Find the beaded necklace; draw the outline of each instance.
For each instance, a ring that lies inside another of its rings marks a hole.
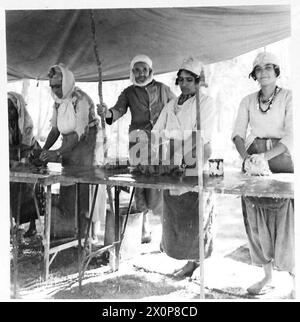
[[[276,86],[274,91],[271,96],[268,100],[263,100],[262,97],[262,93],[261,89],[258,93],[258,109],[263,113],[267,113],[270,109],[272,105],[275,98],[281,89],[277,86]],[[261,102],[268,105],[266,110],[263,110],[261,106]]]
[[[186,94],[188,95],[181,94],[178,99],[174,106],[174,110],[175,116],[181,108],[181,107],[185,102],[186,101],[192,97],[195,96],[195,93],[191,94]]]

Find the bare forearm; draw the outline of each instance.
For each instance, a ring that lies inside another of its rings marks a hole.
[[[205,145],[204,143],[204,165],[207,162],[210,157],[212,153],[211,145],[210,143],[206,143]]]
[[[248,156],[248,154],[246,150],[245,145],[244,138],[243,140],[240,136],[236,136],[233,140],[237,150],[243,160]]]
[[[279,142],[277,145],[270,150],[266,151],[264,154],[266,160],[269,160],[287,151],[287,149],[285,145]]]
[[[185,140],[184,144],[187,149],[191,148],[190,149],[188,152],[184,151],[185,155],[185,159],[188,158],[192,158],[192,151],[196,151],[196,146],[197,142],[195,137],[195,135],[193,139],[192,135]],[[203,144],[203,159],[204,164],[207,162],[210,157],[212,153],[211,145],[210,142]],[[200,153],[202,152],[201,150]]]
[[[53,127],[52,128],[46,140],[46,142],[43,148],[43,150],[49,150],[57,140],[60,134],[60,133],[57,128]]]
[[[76,132],[74,132],[67,135],[69,136],[66,144],[65,142],[62,147],[56,150],[48,150],[44,148],[43,151],[40,156],[40,160],[46,162],[59,162],[60,160],[60,155],[64,156],[62,155],[65,153],[71,152],[78,142],[78,136]]]

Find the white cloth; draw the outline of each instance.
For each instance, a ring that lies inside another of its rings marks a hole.
[[[57,111],[57,127],[61,134],[68,134],[75,131],[76,127],[76,116],[74,108],[72,101],[68,101],[64,100],[60,105]]]
[[[163,109],[152,131],[162,134],[167,139],[173,138],[182,139],[186,139],[184,133],[186,130],[188,134],[189,131],[197,130],[196,111],[196,97],[194,96],[185,101],[182,105],[178,105],[178,101],[179,97],[170,101]],[[214,106],[212,98],[200,92],[200,95],[201,131],[203,135],[203,140],[204,144],[208,143],[211,139],[213,129],[215,114]]]
[[[232,136],[232,140],[237,135],[244,139],[246,150],[251,145],[256,137],[261,138],[277,138],[281,139],[280,142],[286,146],[291,155],[293,152],[293,117],[292,98],[292,94],[290,90],[284,89],[282,88],[277,95],[270,109],[267,113],[262,113],[258,108],[257,92],[251,94],[247,96],[241,101],[236,120]]]
[[[192,57],[185,58],[180,68],[191,72],[199,76],[200,76],[201,72],[203,69],[203,65],[200,60],[191,56]]]
[[[148,56],[144,55],[136,55],[132,60],[130,66],[130,79],[133,84],[133,85],[137,86],[142,87],[146,86],[152,82],[154,74],[152,67],[152,61]],[[142,83],[138,83],[135,81],[135,77],[132,70],[135,64],[139,62],[142,62],[147,64],[151,70],[150,71],[149,77]]]
[[[59,64],[52,67],[58,66],[61,69],[63,77],[62,78],[62,88],[63,96],[60,100],[52,91],[51,93],[52,97],[59,106],[58,108],[54,105],[52,118],[51,121],[51,125],[58,128],[61,134],[68,134],[72,132],[77,132],[79,140],[84,133],[89,122],[89,113],[90,103],[85,95],[80,94],[80,90],[75,86],[75,81],[73,73],[66,68],[63,64]]]
[[[72,93],[74,89],[75,85],[75,80],[72,72],[67,69],[63,64],[59,64],[51,67],[52,68],[57,67],[61,70],[62,74],[62,91],[63,95],[62,98],[58,98],[52,90],[51,94],[55,102],[59,104],[57,111],[57,115],[54,115],[52,119],[52,126],[57,126],[57,127],[61,134],[68,134],[75,131],[76,127],[76,117],[74,108],[72,100]]]
[[[245,160],[244,168],[246,172],[247,175],[255,175],[259,176],[270,175],[271,173],[267,160],[264,157],[264,153],[259,153],[261,154],[254,154],[249,157]]]
[[[253,63],[253,68],[255,68],[257,66],[262,66],[262,67],[267,64],[273,64],[279,66],[279,59],[273,54],[269,52],[260,52],[256,57]]]

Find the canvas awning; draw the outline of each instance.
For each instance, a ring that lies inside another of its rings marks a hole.
[[[148,55],[152,58],[156,74],[177,70],[184,57],[188,55],[194,55],[201,59],[205,64],[226,60],[285,38],[290,37],[290,5],[263,5],[255,6],[208,7],[176,8],[122,9],[98,9],[94,10],[97,40],[102,66],[102,80],[112,80],[128,78],[128,70],[130,61],[136,54],[143,53]],[[75,73],[76,81],[98,81],[97,67],[94,55],[91,28],[90,10],[6,10],[7,64],[8,80],[27,78],[40,79],[47,79],[47,72],[50,66],[56,63],[63,62]]]

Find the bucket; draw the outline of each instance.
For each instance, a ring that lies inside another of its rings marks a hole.
[[[224,172],[223,165],[224,160],[222,159],[209,159],[209,176],[216,177],[220,176],[224,176]]]
[[[129,214],[125,231],[120,250],[120,260],[124,260],[132,258],[140,254],[141,252],[141,246],[142,228],[143,214],[144,213],[141,212]],[[126,215],[120,215],[121,223],[120,227],[122,227],[122,232],[125,222]]]
[[[120,259],[124,260],[132,258],[135,256],[140,254],[141,250],[142,225],[143,217],[143,212],[137,213],[130,213],[128,217],[126,228],[120,250]],[[104,245],[109,245],[113,243],[114,239],[114,227],[113,216],[110,215],[109,210],[107,210],[106,221],[105,235],[104,240]],[[124,226],[126,217],[126,213],[120,210],[120,236]]]

